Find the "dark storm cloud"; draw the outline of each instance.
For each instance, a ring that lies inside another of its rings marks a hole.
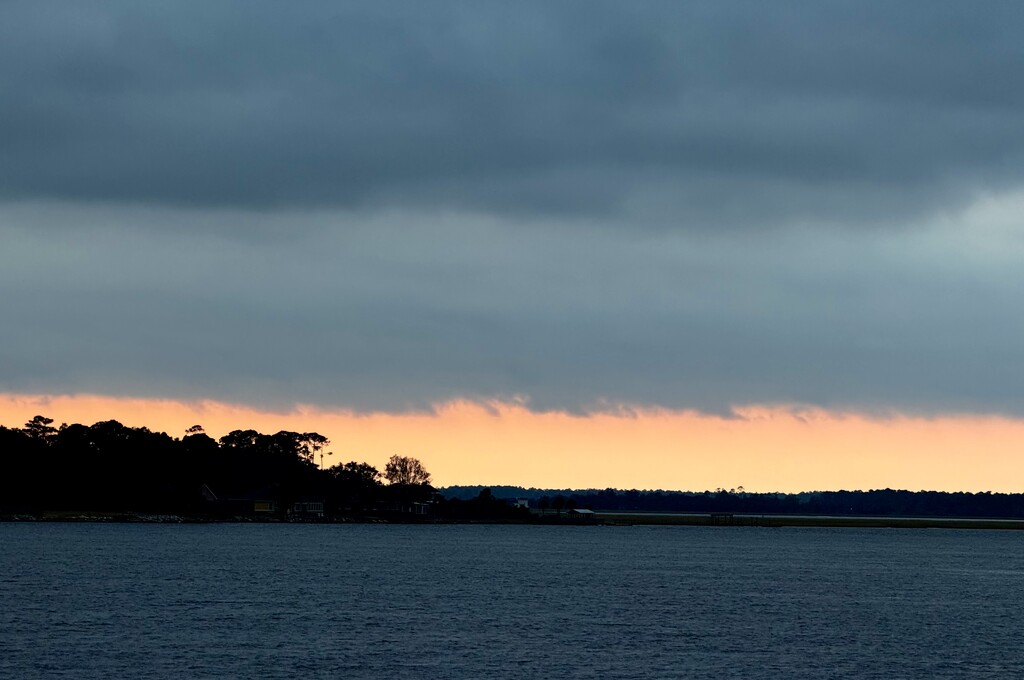
[[[1024,288],[1024,246],[1013,224],[1024,202],[1021,197],[951,222],[881,235],[875,230],[748,234],[740,240],[650,233],[639,239],[612,229],[596,230],[583,240],[575,230],[526,228],[493,220],[381,216],[369,221],[335,216],[335,230],[304,223],[328,218],[293,214],[281,222],[306,237],[270,244],[167,231],[137,231],[132,212],[106,214],[107,230],[68,231],[56,242],[45,230],[10,228],[18,213],[0,212],[7,247],[0,255],[0,319],[0,389],[22,392],[73,392],[217,399],[284,408],[299,402],[368,410],[424,409],[447,399],[525,398],[532,408],[582,411],[628,404],[727,412],[734,404],[791,403],[884,412],[894,410],[924,413],[959,411],[1024,414],[1019,338],[1024,334],[1024,317],[1016,311]],[[424,238],[406,238],[410,221]]]
[[[537,216],[623,216],[644,224],[743,226],[799,220],[890,221],[959,204],[977,190],[1009,186],[1021,178],[1024,162],[1022,11],[1019,4],[790,2],[610,3],[382,2],[355,6],[343,3],[8,3],[0,9],[0,196],[10,200],[71,200],[253,208],[406,206]]]
[[[722,411],[749,403],[795,403],[879,411],[1024,413],[1021,298],[1024,292],[1019,216],[1024,213],[1024,54],[1020,3],[691,2],[475,2],[253,3],[0,2],[0,390],[204,398],[283,406],[304,402],[362,410],[420,408],[451,398],[525,398],[532,408],[578,411],[629,404]]]

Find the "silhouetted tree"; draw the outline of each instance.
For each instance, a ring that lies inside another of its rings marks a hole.
[[[45,442],[29,435],[25,430],[0,427],[0,508],[10,508],[24,510],[45,506],[47,499],[40,494],[46,489],[53,489],[55,477],[63,473],[62,469],[51,464]]]
[[[353,461],[348,463],[335,465],[327,470],[334,477],[344,482],[362,486],[371,486],[380,484],[381,474],[375,467],[365,462],[359,463]]]
[[[424,485],[429,484],[431,477],[420,461],[414,458],[392,455],[385,467],[384,477],[393,485]]]
[[[364,511],[372,508],[380,498],[382,485],[380,472],[373,466],[365,462],[361,463],[355,461],[333,466],[326,471],[333,479],[333,491],[331,499],[336,509],[343,508],[349,508],[356,511]]]
[[[57,428],[52,427],[53,419],[40,415],[36,415],[31,420],[26,423],[23,431],[31,437],[40,441],[47,441],[57,433]]]
[[[552,508],[555,509],[557,514],[560,515],[561,511],[565,508],[566,500],[565,496],[560,494],[556,495],[552,502]]]
[[[259,439],[262,435],[258,432],[254,430],[234,430],[221,437],[220,444],[225,447],[238,449],[254,447]]]
[[[546,512],[546,510],[550,508],[551,503],[551,499],[545,495],[540,498],[538,502],[539,507],[543,516]]]
[[[299,440],[301,453],[309,462],[314,463],[316,454],[321,452],[330,444],[330,440],[326,437],[316,432],[301,433]]]

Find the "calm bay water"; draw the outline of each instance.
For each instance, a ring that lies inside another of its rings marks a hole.
[[[0,677],[5,678],[230,678],[470,678],[855,677],[859,678],[1024,677],[1024,533],[991,531],[638,527],[294,525],[0,524]]]

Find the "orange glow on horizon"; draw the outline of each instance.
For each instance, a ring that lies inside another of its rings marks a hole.
[[[1024,421],[992,416],[874,417],[861,414],[761,406],[740,407],[735,418],[657,409],[578,416],[560,412],[535,413],[518,404],[457,401],[438,406],[433,413],[357,413],[303,406],[281,413],[218,402],[119,398],[89,395],[59,396],[0,394],[0,424],[17,428],[38,413],[60,422],[89,424],[111,419],[180,437],[188,426],[200,423],[215,439],[234,429],[317,431],[332,439],[327,466],[352,460],[369,462],[380,469],[391,454],[417,456],[433,475],[435,485],[482,484],[553,488],[621,488],[692,490],[742,487],[758,492],[888,488],[919,490],[1024,492],[1024,459],[1019,450],[1024,437]]]

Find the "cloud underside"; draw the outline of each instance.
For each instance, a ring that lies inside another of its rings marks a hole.
[[[1024,320],[1018,312],[1024,242],[1013,224],[1024,200],[995,201],[952,221],[892,234],[800,231],[722,239],[632,234],[597,227],[581,238],[578,230],[479,217],[396,213],[371,219],[340,213],[260,215],[186,212],[154,215],[84,206],[49,209],[26,207],[0,214],[3,223],[87,223],[82,230],[8,229],[7,248],[0,256],[0,316],[8,320],[0,353],[1,387],[15,391],[80,391],[220,399],[262,404],[320,403],[366,410],[420,408],[453,398],[525,398],[532,408],[579,410],[634,404],[723,411],[738,403],[794,403],[878,409],[1024,412],[1019,352]],[[261,232],[275,226],[304,235],[286,239],[243,241],[191,230],[189,224],[221,221],[241,230],[250,219]]]
[[[161,203],[180,206],[342,208],[429,207],[526,216],[612,216],[665,228],[724,229],[804,220],[837,222],[890,221],[946,207],[960,207],[979,189],[1001,189],[1021,180],[1023,154],[1021,10],[1016,3],[987,3],[984,10],[932,2],[927,13],[909,4],[705,2],[637,7],[614,3],[440,3],[385,2],[357,9],[329,3],[211,5],[187,1],[156,8],[128,2],[92,6],[22,2],[5,5],[0,30],[3,156],[0,166],[0,195],[8,199]]]
[[[741,403],[793,403],[872,410],[1024,412],[1019,352],[1024,158],[1024,49],[1019,38],[1024,12],[1017,3],[930,3],[927,12],[909,4],[716,2],[633,6],[621,3],[377,3],[356,9],[325,2],[162,5],[10,2],[0,14],[0,390],[210,398],[264,405],[312,403],[366,410],[422,408],[451,399],[523,399],[531,408],[582,411],[628,404],[724,412]]]

